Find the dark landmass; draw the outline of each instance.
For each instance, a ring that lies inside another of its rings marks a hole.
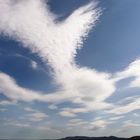
[[[113,136],[105,137],[93,137],[79,136],[75,136],[73,137],[69,137],[58,139],[59,140],[140,140],[140,136],[136,136],[128,138],[122,138]]]

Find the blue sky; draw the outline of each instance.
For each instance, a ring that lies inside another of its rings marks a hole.
[[[99,0],[95,1],[85,0],[60,0],[40,1],[42,0],[16,1],[10,2],[10,0],[4,1],[0,0],[0,91],[0,138],[57,138],[76,135],[97,136],[111,135],[127,137],[139,134],[140,128],[140,123],[139,119],[140,115],[140,71],[140,47],[139,49],[140,42],[139,38],[140,34],[140,23],[139,10],[140,0]]]

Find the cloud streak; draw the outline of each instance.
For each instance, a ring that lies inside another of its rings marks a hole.
[[[115,78],[114,79],[116,82],[123,79],[134,77],[134,80],[131,81],[128,87],[133,88],[140,88],[140,59],[136,59],[136,60],[129,64],[129,66],[127,68],[120,72],[118,72],[115,74]]]

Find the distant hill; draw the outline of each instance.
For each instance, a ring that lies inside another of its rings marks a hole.
[[[128,139],[132,140],[140,140],[140,136],[135,136]]]
[[[93,137],[79,136],[75,136],[73,137],[69,137],[58,139],[61,140],[140,140],[140,136],[136,136],[129,138],[121,138],[113,136],[105,137]]]

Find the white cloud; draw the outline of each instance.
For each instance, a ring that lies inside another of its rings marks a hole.
[[[135,88],[138,87],[139,89],[140,85],[140,59],[136,59],[136,60],[129,64],[129,66],[124,70],[120,72],[117,72],[115,75],[114,80],[117,81],[131,77],[133,77],[135,78],[131,81],[129,86],[127,87],[133,88],[131,87]]]
[[[27,47],[38,54],[42,58],[44,62],[49,64],[53,71],[53,77],[55,81],[60,87],[59,91],[52,95],[49,94],[44,100],[54,102],[61,102],[69,100],[74,103],[81,104],[86,108],[90,108],[88,110],[101,109],[107,108],[111,106],[103,101],[112,94],[115,90],[114,82],[110,79],[110,75],[106,73],[100,73],[93,69],[84,68],[80,68],[76,64],[74,60],[78,49],[82,47],[83,40],[87,37],[89,31],[95,24],[99,17],[101,13],[101,9],[95,7],[98,6],[94,0],[89,4],[82,7],[74,11],[66,20],[59,22],[55,22],[57,16],[51,13],[48,7],[40,0],[17,1],[13,3],[9,0],[4,1],[0,0],[0,19],[1,17],[0,26],[0,32],[19,41],[23,43],[24,47]],[[28,101],[35,100],[43,100],[43,96],[36,93],[35,94],[30,90],[18,88],[21,94],[15,96],[15,91],[10,94],[7,94],[7,96],[12,96],[12,98],[16,98]],[[97,104],[99,105],[97,107],[93,106]],[[27,96],[31,94],[34,96]],[[25,91],[29,93],[27,95]],[[94,103],[92,107],[93,101]]]
[[[41,130],[46,131],[52,131],[52,129],[47,126],[40,126],[36,128],[40,130],[43,131]]]
[[[30,121],[33,121],[38,122],[43,120],[49,117],[48,116],[48,115],[44,113],[40,112],[34,112],[36,113],[32,113],[27,115],[30,119]]]
[[[86,113],[90,111],[86,109],[88,108],[82,107],[80,108],[62,108],[60,112],[59,113],[60,116],[67,117],[76,117],[78,113]]]
[[[72,97],[70,96],[60,96],[65,94],[62,92],[58,92],[50,94],[49,93],[47,94],[35,91],[19,86],[13,78],[8,75],[4,73],[0,72],[0,81],[2,81],[0,85],[0,94],[3,94],[11,100],[12,101],[1,101],[0,104],[2,105],[6,105],[16,103],[18,101],[23,101],[27,102],[36,101],[34,100],[40,101],[52,103],[61,101],[62,102],[64,100],[69,100],[69,97]]]
[[[109,118],[109,120],[114,121],[124,118],[124,116],[117,116]]]
[[[112,121],[99,120],[95,120],[97,121],[91,122],[91,126],[90,126],[89,130],[95,131],[99,129],[103,129],[107,127],[111,122]]]
[[[127,87],[128,88],[139,88],[140,86],[140,59],[136,59],[134,62],[130,63],[128,67],[121,71],[116,73],[112,79],[115,82],[117,82],[123,79],[129,78],[133,77],[133,78]],[[133,111],[138,110],[140,109],[140,97],[138,96],[131,96],[120,100],[120,101],[116,103],[118,104],[114,104],[114,108],[113,106],[108,112],[116,114],[125,114]]]
[[[81,122],[83,120],[81,119],[73,119],[69,120],[70,123],[74,123]]]
[[[65,111],[60,111],[59,114],[60,116],[67,117],[74,117],[78,116],[74,113],[67,111],[63,110]]]
[[[105,73],[100,73],[96,71],[93,69],[91,70],[87,68],[78,68],[71,73],[73,73],[69,79],[65,79],[62,81],[66,81],[65,84],[66,84],[65,87],[66,87],[70,90],[71,88],[75,95],[76,93],[77,95],[77,97],[81,96],[80,100],[75,99],[74,101],[75,103],[78,102],[86,101],[88,102],[97,100],[96,101],[98,102],[103,101],[108,97],[115,91],[115,87],[113,82],[111,81],[110,76],[109,74]]]
[[[3,124],[6,126],[10,126],[21,127],[25,128],[23,127],[30,127],[30,124],[28,123],[24,123],[26,122],[22,123],[17,121],[8,121]]]
[[[62,133],[62,131],[58,129],[51,128],[47,126],[38,126],[40,127],[35,127],[38,129],[42,131],[46,131],[44,132],[48,131],[58,133]]]
[[[38,54],[42,59],[45,64],[49,64],[51,68],[52,75],[55,82],[59,87],[58,91],[54,93],[50,93],[46,94],[21,87],[15,82],[15,80],[6,74],[0,72],[0,81],[2,81],[0,85],[0,92],[12,100],[17,101],[26,101],[28,102],[37,100],[52,103],[49,107],[51,109],[55,109],[54,106],[59,103],[69,101],[75,104],[79,104],[80,107],[76,108],[63,109],[58,113],[62,116],[69,117],[73,117],[77,116],[77,113],[85,113],[91,111],[106,109],[111,109],[110,112],[118,114],[125,113],[132,111],[139,108],[139,99],[125,106],[119,106],[115,109],[113,105],[105,102],[106,99],[111,96],[116,89],[115,84],[118,81],[130,77],[137,77],[130,83],[130,87],[139,87],[140,79],[140,61],[139,59],[129,65],[124,71],[116,73],[112,79],[111,74],[99,72],[94,69],[76,66],[75,57],[77,53],[77,49],[81,49],[83,41],[87,36],[90,30],[96,23],[101,13],[101,9],[96,7],[98,6],[94,0],[89,4],[82,7],[76,10],[67,18],[63,21],[59,22],[58,20],[56,23],[57,15],[53,14],[48,6],[41,0],[27,0],[29,1],[22,0],[18,1],[4,0],[6,1],[0,0],[0,33],[17,40],[23,44],[23,46],[29,48],[33,52]],[[33,63],[31,67],[36,68],[36,63]]]
[[[81,119],[73,119],[69,120],[68,126],[74,127],[73,126],[86,125],[88,124],[88,122]]]
[[[30,112],[38,112],[38,111],[34,109],[29,107],[25,107],[24,110]]]
[[[50,12],[48,7],[44,4],[42,0],[33,1],[33,0],[26,1],[22,0],[20,1],[16,1],[14,4],[9,0],[4,1],[0,0],[0,15],[1,19],[0,24],[0,31],[7,35],[16,39],[22,42],[25,46],[30,48],[33,52],[37,52],[39,55],[45,62],[48,61],[50,65],[54,70],[56,74],[64,73],[64,68],[72,67],[71,63],[73,63],[73,58],[76,53],[76,48],[80,48],[82,41],[82,37],[86,37],[89,30],[94,25],[100,14],[99,10],[94,6],[96,6],[95,2],[80,8],[73,12],[65,21],[56,23],[55,21],[56,15],[54,15]],[[61,37],[60,35],[61,32]],[[59,59],[59,64],[58,62]]]
[[[2,81],[2,83],[0,85],[0,92],[14,102],[11,103],[18,101],[23,101],[28,102],[35,101],[35,100],[44,102],[53,103],[59,103],[67,101],[70,101],[78,104],[82,106],[78,108],[70,108],[66,110],[62,110],[61,115],[64,114],[68,116],[68,114],[72,116],[76,116],[76,113],[83,113],[95,110],[106,109],[104,108],[109,108],[112,106],[101,100],[107,98],[107,91],[105,92],[106,87],[103,89],[98,90],[93,93],[89,90],[90,94],[85,94],[85,93],[88,89],[85,90],[83,89],[82,88],[82,85],[79,85],[78,83],[77,88],[78,89],[79,88],[80,93],[76,91],[74,93],[74,90],[70,91],[65,90],[54,93],[45,94],[45,93],[38,92],[25,88],[21,87],[17,84],[13,78],[8,75],[1,72],[0,75],[0,81]],[[99,83],[94,82],[95,87],[88,85],[89,82],[87,81],[86,80],[88,88],[91,88],[91,90],[98,89],[98,86],[100,85],[100,81]],[[9,101],[1,101],[1,104],[9,104]],[[51,107],[51,110],[54,106],[53,104],[48,107],[52,106]],[[103,80],[102,84],[106,84],[105,83],[103,83],[107,81]],[[102,95],[99,93],[102,92],[104,91],[104,94]],[[91,83],[92,79],[89,78],[89,80]],[[83,85],[85,85],[84,79],[83,81]],[[111,88],[109,96],[111,94]],[[74,84],[75,84],[76,87],[76,81]],[[82,93],[82,90],[84,90],[84,91]],[[79,80],[82,81],[82,79]],[[78,87],[79,86],[81,86],[81,87]],[[85,87],[83,86],[84,89]]]
[[[120,130],[118,131],[122,132],[126,132],[131,129],[134,128],[139,127],[140,125],[140,124],[138,124],[131,121],[133,120],[127,120],[129,121],[125,121],[122,126]]]
[[[26,102],[30,101],[35,100],[40,98],[41,94],[39,94],[28,89],[24,88],[21,87],[16,84],[15,80],[8,75],[1,72],[0,73],[0,81],[2,81],[0,85],[0,92],[10,99],[14,101],[19,100],[24,101],[28,101]],[[7,103],[6,104],[10,102],[7,101],[3,101],[3,104]]]
[[[135,95],[134,98],[131,99],[131,102],[128,103],[124,105],[123,104],[119,106],[116,105],[114,108],[108,111],[110,113],[119,114],[117,115],[124,114],[131,112],[135,110],[139,110],[140,108],[140,97],[135,98]]]
[[[52,104],[48,106],[49,109],[54,110],[58,109],[58,107],[56,105]]]
[[[132,114],[136,117],[139,117],[140,115],[137,113]]]
[[[33,69],[37,69],[38,66],[36,62],[32,60],[31,63],[32,70]]]
[[[80,106],[80,107],[63,108],[61,109],[63,110],[58,113],[62,116],[67,116],[65,117],[69,116],[70,113],[70,116],[74,117],[78,116],[76,115],[82,113],[94,112],[92,111],[106,110],[106,109],[109,110],[113,108],[114,107],[113,105],[102,102],[96,102],[96,100],[92,101],[94,100],[92,100],[88,102],[82,101],[78,102]],[[67,114],[68,115],[63,115],[63,114]]]
[[[2,100],[1,102],[0,100],[0,105],[3,106],[11,105],[15,105],[16,103],[16,101],[14,101]]]
[[[41,101],[51,103],[60,103],[66,101],[70,101],[74,103],[77,103],[81,105],[81,107],[77,108],[71,108],[62,110],[60,114],[64,116],[76,116],[77,113],[85,113],[90,111],[103,109],[106,108],[110,108],[110,105],[106,103],[103,102],[102,99],[98,98],[98,95],[95,96],[93,93],[93,99],[89,100],[90,99],[86,99],[86,95],[77,93],[77,95],[75,91],[75,94],[68,94],[69,92],[62,91],[50,94],[44,94],[40,92],[38,92],[25,88],[21,87],[16,83],[14,79],[6,74],[2,73],[0,73],[0,79],[2,82],[0,85],[0,91],[11,100],[15,103],[17,102],[15,101],[24,101],[28,102],[38,100],[36,101]],[[9,104],[9,101],[1,101],[1,104]],[[92,97],[92,95],[87,95],[91,97]],[[10,100],[10,105],[11,103],[11,101]],[[70,93],[72,93],[71,91]],[[97,96],[97,99],[96,97]],[[106,96],[105,97],[106,99]],[[76,99],[73,99],[74,98]]]
[[[29,119],[31,121],[37,122],[42,121],[49,117],[47,114],[35,109],[29,107],[25,107],[24,110],[30,113],[26,115]]]

